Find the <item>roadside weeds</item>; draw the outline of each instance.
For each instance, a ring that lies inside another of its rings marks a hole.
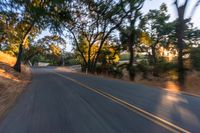
[[[0,92],[0,119],[4,116],[9,109],[9,108],[13,106],[17,99],[20,95],[23,92],[30,81],[31,79],[31,69],[28,67],[24,65],[22,65],[22,72],[20,73],[16,72],[12,67],[16,59],[15,58],[3,53],[0,53]],[[10,59],[5,59],[5,58],[9,58]],[[4,56],[4,61],[3,59]]]
[[[92,76],[96,76],[110,79],[124,81],[131,83],[135,83],[142,84],[146,86],[153,87],[157,89],[160,89],[174,93],[180,93],[189,95],[197,97],[200,97],[200,73],[198,72],[189,72],[187,75],[186,79],[186,83],[185,88],[181,88],[178,84],[178,82],[173,80],[166,80],[166,79],[161,77],[159,78],[151,78],[150,80],[144,79],[140,76],[140,75],[136,77],[135,81],[130,81],[128,77],[128,73],[127,75],[126,73],[122,79],[118,79],[108,75],[104,74],[94,74],[88,73],[87,75]],[[64,67],[60,67],[62,68],[57,67],[56,70],[75,73],[86,75],[84,72],[81,72],[81,70],[75,69],[72,68],[74,67],[68,67],[70,68]]]

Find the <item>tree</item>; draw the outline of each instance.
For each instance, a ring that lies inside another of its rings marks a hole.
[[[14,56],[18,51],[17,47],[17,43],[18,45],[20,38],[19,40],[19,36],[22,32],[22,29],[20,28],[19,27],[20,24],[18,20],[18,15],[15,13],[8,13],[1,11],[0,14],[0,40],[1,50],[5,51],[10,54]]]
[[[61,54],[61,47],[65,46],[66,44],[65,40],[61,37],[56,35],[51,35],[53,36],[46,36],[40,39],[36,42],[32,42],[35,43],[31,45],[29,49],[24,51],[25,52],[24,55],[24,63],[27,64],[29,60],[30,61],[35,56],[39,54],[44,54],[52,56],[54,58],[60,58]]]
[[[185,79],[185,75],[184,64],[183,55],[183,51],[185,47],[185,43],[183,39],[185,38],[186,23],[190,22],[192,16],[197,6],[199,5],[200,1],[198,0],[194,6],[194,7],[190,8],[192,9],[190,16],[187,18],[185,18],[186,10],[186,8],[188,4],[189,0],[185,0],[183,4],[181,5],[179,5],[178,0],[175,0],[174,3],[177,10],[178,16],[176,26],[176,35],[177,39],[178,55],[178,78],[180,85],[183,85],[184,87]]]
[[[125,23],[117,28],[119,29],[119,30],[121,34],[121,38],[123,38],[122,43],[123,43],[127,44],[130,55],[129,62],[129,67],[128,65],[129,72],[129,76],[131,80],[134,80],[135,74],[135,69],[133,68],[134,56],[134,47],[137,42],[138,42],[139,34],[139,30],[137,30],[136,26],[136,22],[140,19],[141,15],[140,11],[143,6],[144,2],[144,0],[132,1],[133,0],[129,1],[130,0],[126,1],[125,0],[125,4],[123,4],[123,11],[126,13],[128,13],[126,19]]]
[[[106,41],[100,53],[99,60],[102,64],[102,65],[115,64],[119,62],[119,55],[121,50],[120,45],[116,45],[115,43],[107,41],[107,43]]]
[[[149,37],[150,40],[146,43],[150,43],[145,45],[147,45],[150,47],[151,51],[150,57],[151,56],[150,60],[150,64],[152,64],[154,68],[153,69],[153,74],[154,76],[158,76],[157,65],[157,49],[159,49],[158,43],[159,44],[162,46],[166,46],[167,42],[168,44],[169,39],[173,33],[173,31],[175,27],[172,26],[171,23],[167,22],[168,21],[170,16],[167,13],[167,8],[166,4],[163,3],[160,7],[160,9],[158,10],[151,10],[144,16],[143,20],[144,26],[142,27],[144,32],[143,39],[146,32],[146,37]],[[141,42],[144,44],[147,42]]]
[[[200,47],[196,48],[192,48],[190,54],[191,61],[194,69],[198,71],[200,71]]]
[[[109,0],[111,1],[104,2],[104,1],[97,3],[94,4],[99,6],[93,7],[94,8],[89,10],[92,12],[95,11],[95,15],[94,15],[96,19],[99,19],[99,22],[96,23],[98,31],[100,43],[99,42],[99,47],[92,66],[92,70],[95,71],[96,69],[96,65],[99,59],[101,52],[102,49],[105,43],[110,36],[113,31],[117,30],[117,29],[123,22],[127,16],[129,12],[123,12],[122,7],[124,1],[119,1],[117,4],[115,1]]]
[[[23,34],[20,38],[19,46],[19,50],[16,63],[14,66],[14,69],[19,72],[21,71],[21,64],[23,48],[24,43],[25,43],[33,29],[36,28],[40,29],[44,29],[48,27],[55,30],[60,32],[61,22],[69,22],[71,19],[70,14],[68,10],[68,4],[69,2],[65,0],[53,1],[33,0],[34,1],[20,0],[12,0],[8,1],[5,1],[5,3],[1,2],[1,6],[0,7],[4,7],[5,8],[0,8],[4,10],[4,12],[13,12],[20,14],[18,20],[19,18],[20,23],[24,24],[25,26]],[[12,10],[7,10],[7,9],[11,9]]]
[[[77,49],[82,57],[89,70],[89,71],[94,72],[96,68],[96,65],[99,59],[100,53],[106,41],[110,36],[112,32],[118,28],[121,25],[128,13],[124,13],[122,10],[121,5],[122,7],[123,2],[119,1],[118,2],[111,0],[106,1],[100,0],[102,1],[80,1],[83,3],[74,2],[75,7],[76,9],[72,11],[76,13],[73,15],[77,21],[74,22],[76,22],[75,27],[71,28],[69,28],[70,26],[68,25],[66,26],[72,34],[74,38],[78,38],[80,36],[84,37],[87,41],[88,42],[87,53],[89,58],[86,60],[81,50],[77,39],[75,39],[75,42]],[[92,59],[91,57],[91,48],[98,43],[98,49]]]

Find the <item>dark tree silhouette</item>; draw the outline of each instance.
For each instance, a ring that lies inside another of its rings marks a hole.
[[[178,0],[175,0],[174,4],[175,4],[178,14],[178,17],[176,27],[177,46],[178,48],[178,78],[180,85],[184,86],[185,78],[184,60],[183,57],[183,51],[185,47],[185,44],[183,40],[185,36],[186,24],[186,23],[190,22],[192,16],[197,6],[199,5],[200,1],[197,1],[195,5],[192,9],[191,15],[187,18],[183,18],[185,17],[186,10],[189,0],[185,0],[185,1],[182,6],[178,4]]]

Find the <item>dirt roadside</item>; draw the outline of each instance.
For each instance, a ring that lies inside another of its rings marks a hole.
[[[16,60],[16,58],[4,53],[0,52],[0,118],[2,118],[8,110],[15,102],[20,94],[23,92],[30,81],[31,79],[31,70],[30,68],[23,65],[22,66],[22,72],[20,73],[14,71],[12,67],[14,64]]]
[[[134,82],[129,80],[128,75],[129,74],[125,73],[122,79],[117,79],[112,77],[105,74],[95,75],[97,74],[89,74],[88,72],[88,75],[93,76],[97,76],[114,79],[117,80],[123,80],[127,82],[137,83],[152,87],[154,87],[158,89],[161,89],[175,93],[182,93],[195,96],[200,97],[200,72],[192,71],[194,72],[188,72],[186,78],[185,87],[183,88],[179,86],[177,81],[173,80],[169,80],[165,78],[161,77],[155,78],[151,77],[150,80],[143,79],[141,75],[137,76]],[[80,66],[76,65],[76,66],[65,67],[61,67],[55,68],[60,71],[73,72],[86,75],[84,74],[86,73],[81,72],[81,70]]]

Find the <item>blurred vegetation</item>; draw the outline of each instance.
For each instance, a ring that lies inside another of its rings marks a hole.
[[[124,53],[126,54],[121,54],[120,57],[120,61],[129,60],[129,58],[130,54],[128,53]]]
[[[191,50],[190,57],[193,67],[195,70],[200,71],[200,47],[196,48],[194,48]]]
[[[31,1],[21,0],[10,0],[6,1],[0,1],[0,50],[18,58],[13,69],[19,71],[21,61],[28,65],[30,63],[35,64],[38,62],[47,62],[51,65],[75,65],[80,64],[83,72],[87,70],[89,73],[107,74],[117,78],[122,78],[125,71],[129,74],[130,80],[134,80],[136,76],[141,74],[144,79],[151,77],[161,77],[167,73],[178,76],[179,81],[183,83],[186,71],[194,69],[200,71],[200,59],[199,55],[200,29],[191,23],[191,18],[183,18],[179,13],[185,13],[187,1],[182,5],[176,0],[174,4],[180,16],[175,20],[171,21],[167,5],[163,2],[158,9],[149,10],[146,14],[142,14],[141,10],[144,4],[145,0],[138,0],[134,2],[127,0],[118,1],[112,0],[106,1],[102,0],[96,1],[65,1],[60,0],[55,2],[49,1],[36,0]],[[73,51],[66,52],[67,45],[65,41],[65,36],[73,46]],[[41,37],[41,32],[48,29],[51,33],[51,35]]]

